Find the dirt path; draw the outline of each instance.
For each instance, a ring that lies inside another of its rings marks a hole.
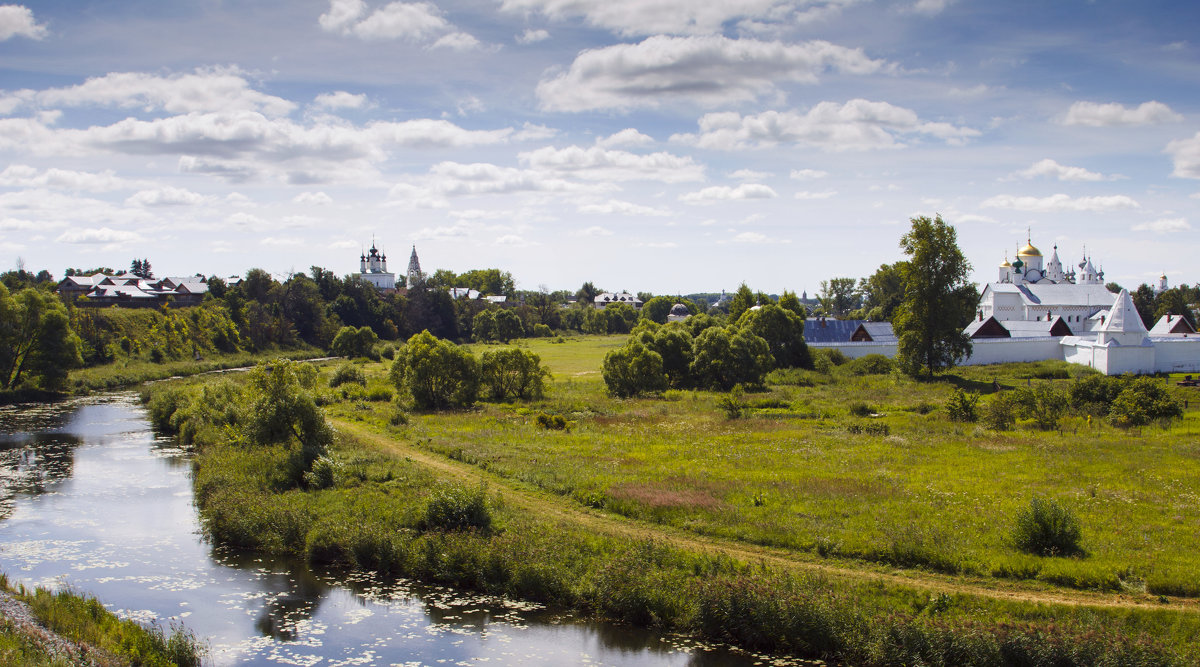
[[[372,430],[364,425],[337,419],[330,419],[335,428],[385,452],[410,459],[442,476],[471,484],[486,482],[490,490],[497,491],[513,506],[525,508],[543,518],[570,525],[587,527],[589,531],[638,540],[652,539],[695,552],[723,554],[743,562],[764,563],[789,569],[812,571],[835,577],[881,582],[891,585],[1028,603],[1130,608],[1152,608],[1194,613],[1200,611],[1200,600],[1189,598],[1171,598],[1168,605],[1162,605],[1158,597],[1142,593],[1108,593],[1055,588],[1042,584],[947,575],[915,570],[900,570],[867,563],[857,566],[821,559],[808,554],[691,533],[667,526],[643,522],[581,506],[563,497],[532,489],[506,478],[489,473],[472,465],[452,460]]]

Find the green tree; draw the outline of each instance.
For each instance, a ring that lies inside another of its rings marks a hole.
[[[894,313],[904,299],[904,271],[906,262],[901,261],[890,264],[882,264],[874,274],[867,278],[860,280],[858,289],[863,298],[862,306],[868,315],[868,319],[875,321],[890,321]]]
[[[245,433],[251,444],[266,445],[296,442],[300,447],[300,473],[309,469],[313,461],[323,453],[332,440],[332,432],[325,420],[324,415],[304,387],[306,373],[300,369],[304,364],[284,359],[259,364],[248,375],[248,390],[245,396],[250,399]]]
[[[728,309],[729,321],[736,322],[741,314],[756,304],[756,299],[754,294],[746,284],[742,283],[729,302]]]
[[[621,348],[611,351],[605,356],[602,366],[602,376],[610,393],[623,398],[661,392],[668,387],[668,378],[663,369],[663,361],[661,355],[645,346],[640,340],[634,338]]]
[[[501,401],[510,397],[517,399],[529,399],[540,398],[544,391],[544,380],[550,375],[548,369],[542,366],[540,357],[531,351],[514,348],[484,351],[480,361],[480,374],[481,384],[493,400]]]
[[[595,297],[603,291],[597,288],[591,281],[582,284],[575,294],[577,304],[581,306],[594,307],[594,303]]]
[[[510,340],[524,336],[524,327],[520,316],[512,310],[508,309],[502,309],[495,313],[495,338],[501,342],[506,343]]]
[[[1112,402],[1108,417],[1111,424],[1123,428],[1148,424],[1153,421],[1178,419],[1183,416],[1182,408],[1169,394],[1162,382],[1150,377],[1139,377],[1127,383],[1125,387]]]
[[[677,301],[676,297],[660,296],[656,296],[646,301],[643,305],[640,314],[641,318],[655,322],[659,324],[665,324],[672,308]]]
[[[0,283],[0,389],[11,389],[30,384],[49,390],[60,390],[65,386],[68,370],[82,365],[81,341],[71,328],[68,314],[61,300],[52,294],[36,288],[25,288],[12,297],[7,287]]]
[[[695,341],[691,375],[698,386],[709,389],[728,390],[737,385],[760,386],[773,365],[773,359],[766,341],[748,331],[734,328],[712,327],[701,332]]]
[[[811,362],[808,349],[803,336],[804,330],[804,320],[794,312],[774,304],[763,306],[756,310],[748,310],[736,321],[736,326],[761,338],[767,342],[776,367],[780,368],[810,366]]]
[[[476,314],[472,322],[472,331],[474,339],[479,342],[494,340],[496,339],[496,312],[490,309],[481,311]]]
[[[795,293],[785,289],[781,296],[778,305],[783,308],[792,312],[799,316],[802,320],[807,317],[807,310]]]
[[[955,229],[937,216],[934,220],[923,216],[911,219],[912,229],[901,238],[900,246],[910,258],[903,268],[904,299],[894,314],[893,325],[899,340],[897,357],[906,371],[915,375],[925,370],[930,377],[935,373],[954,366],[958,360],[971,353],[971,341],[963,332],[964,301],[975,288],[966,281],[972,268],[957,245]]]
[[[469,352],[449,342],[437,338],[426,330],[412,336],[396,354],[389,376],[399,390],[407,392],[412,398],[414,405],[421,409],[440,409],[469,406],[475,402],[479,387],[479,369],[477,361]]]
[[[691,363],[694,357],[694,340],[685,328],[676,324],[661,327],[654,333],[651,341],[647,343],[648,347],[659,354],[662,359],[662,366],[670,387],[677,388],[688,386],[690,382],[690,373]]]
[[[1155,308],[1152,318],[1153,322],[1148,326],[1152,327],[1159,319],[1168,314],[1181,316],[1194,327],[1196,323],[1195,315],[1190,307],[1183,288],[1187,286],[1182,286],[1178,288],[1174,288],[1163,291],[1155,298]]]
[[[341,328],[335,336],[330,346],[330,351],[333,355],[351,358],[366,357],[370,356],[374,347],[379,341],[378,337],[370,327],[354,327],[346,326]]]
[[[856,290],[856,281],[852,278],[832,278],[828,280],[820,281],[820,289],[819,298],[823,308],[828,316],[842,317],[860,305]]]

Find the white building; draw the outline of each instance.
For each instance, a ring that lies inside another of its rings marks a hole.
[[[395,274],[387,271],[387,262],[386,255],[379,252],[373,242],[368,254],[360,254],[360,272],[357,277],[362,281],[371,284],[377,288],[382,290],[395,288]]]

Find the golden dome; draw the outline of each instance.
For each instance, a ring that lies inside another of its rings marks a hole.
[[[1006,259],[998,266],[1001,268],[1011,268],[1011,263]]]
[[[1025,256],[1027,257],[1032,256],[1041,257],[1042,253],[1028,241],[1027,245],[1021,248],[1018,252],[1018,256]]]

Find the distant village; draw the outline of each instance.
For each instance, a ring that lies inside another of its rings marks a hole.
[[[1086,254],[1073,268],[1064,268],[1055,245],[1047,261],[1030,238],[1011,262],[1006,258],[999,266],[995,280],[983,286],[974,319],[963,332],[973,341],[973,352],[959,363],[969,365],[1057,359],[1092,367],[1106,374],[1200,371],[1200,339],[1191,323],[1179,313],[1167,313],[1147,329],[1137,311],[1127,289],[1113,294],[1104,283],[1104,274]],[[156,279],[133,271],[114,274],[70,275],[57,284],[63,298],[88,307],[150,307],[199,305],[208,291],[208,279],[201,275]],[[869,354],[896,355],[898,340],[889,322],[821,317],[807,318],[804,335],[807,343],[814,348],[836,349],[852,360]],[[405,292],[426,282],[414,245],[402,283],[387,267],[387,256],[373,244],[360,255],[358,272],[351,275],[385,293]],[[597,292],[590,303],[598,311],[620,303],[640,311],[644,302],[636,293],[624,292]],[[501,307],[508,305],[508,294],[485,294],[468,287],[442,285],[453,299],[480,300]],[[682,302],[671,309],[668,321],[687,319],[691,310]],[[730,297],[724,292],[707,302],[711,308],[727,307]],[[815,312],[821,303],[804,293],[799,301]],[[1156,294],[1169,289],[1165,274],[1154,288]],[[235,286],[242,278],[233,276],[222,280]]]

